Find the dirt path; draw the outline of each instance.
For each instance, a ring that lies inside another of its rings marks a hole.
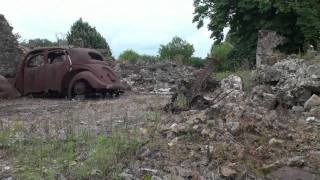
[[[39,124],[46,123],[52,128],[60,123],[64,123],[66,121],[73,121],[74,125],[84,126],[91,129],[99,129],[99,127],[110,127],[115,124],[124,123],[129,126],[139,126],[143,121],[146,112],[160,110],[169,101],[169,96],[126,94],[116,99],[94,99],[81,101],[73,100],[72,101],[61,99],[38,99],[26,98],[11,100],[1,100],[0,107],[0,127],[5,128],[9,126],[13,126],[15,121],[22,121],[27,126],[35,123]]]

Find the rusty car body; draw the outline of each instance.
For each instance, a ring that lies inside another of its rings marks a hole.
[[[104,94],[109,93],[118,93],[123,92],[124,88],[119,79],[109,66],[102,55],[97,50],[82,48],[38,48],[40,49],[35,49],[29,52],[21,63],[15,79],[14,87],[23,95],[34,94],[46,94],[52,92],[58,93],[65,96],[72,97],[79,95],[86,95],[92,93],[100,93]]]

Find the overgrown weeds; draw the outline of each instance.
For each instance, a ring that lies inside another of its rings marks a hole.
[[[25,137],[25,125],[19,121],[13,127],[5,129],[0,129],[0,147],[7,152],[8,156],[12,158],[15,166],[17,179],[55,179],[62,176],[68,179],[88,179],[92,178],[105,179],[117,179],[124,168],[130,161],[135,158],[136,151],[139,149],[142,142],[137,133],[131,133],[125,129],[117,127],[112,129],[110,134],[95,135],[91,133],[86,129],[81,129],[77,132],[69,126],[65,127],[65,138],[55,135],[51,135],[44,137]]]

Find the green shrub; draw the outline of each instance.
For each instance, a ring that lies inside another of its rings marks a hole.
[[[216,66],[216,70],[219,71],[226,71],[231,70],[233,69],[232,64],[229,58],[229,56],[233,49],[233,45],[228,42],[224,42],[218,45],[214,45],[212,48],[210,55],[211,58],[215,58],[218,59],[219,63]]]
[[[188,103],[188,99],[184,94],[180,93],[179,93],[175,101],[174,102],[174,107],[177,107],[179,109],[188,109],[189,104]]]
[[[199,68],[203,68],[206,62],[206,61],[201,58],[197,57],[192,57],[186,61],[186,64],[189,65]]]
[[[160,59],[160,57],[159,56],[145,55],[146,54],[140,56],[141,61],[142,60],[147,61],[159,61]]]
[[[172,40],[172,41],[165,45],[161,45],[159,51],[159,52],[161,59],[170,60],[174,60],[178,57],[176,56],[181,56],[183,61],[187,61],[190,57],[191,58],[195,50],[194,49],[193,45],[184,40],[179,37],[174,37]]]
[[[119,60],[123,60],[131,62],[136,62],[139,58],[140,60],[140,55],[138,53],[131,49],[127,49],[129,50],[126,50],[120,54],[119,59]]]

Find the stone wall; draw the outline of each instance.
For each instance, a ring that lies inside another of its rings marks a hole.
[[[12,30],[13,29],[9,24],[3,15],[0,14],[0,75],[7,77],[14,77],[19,63],[22,59],[23,57],[23,53],[19,48],[17,40],[15,36],[13,35]]]
[[[257,48],[256,57],[256,66],[259,67],[262,65],[272,65],[276,63],[279,59],[283,59],[284,58],[280,52],[276,53],[275,50],[276,47],[283,44],[285,42],[285,38],[282,36],[273,31],[267,30],[260,30],[259,33]]]

